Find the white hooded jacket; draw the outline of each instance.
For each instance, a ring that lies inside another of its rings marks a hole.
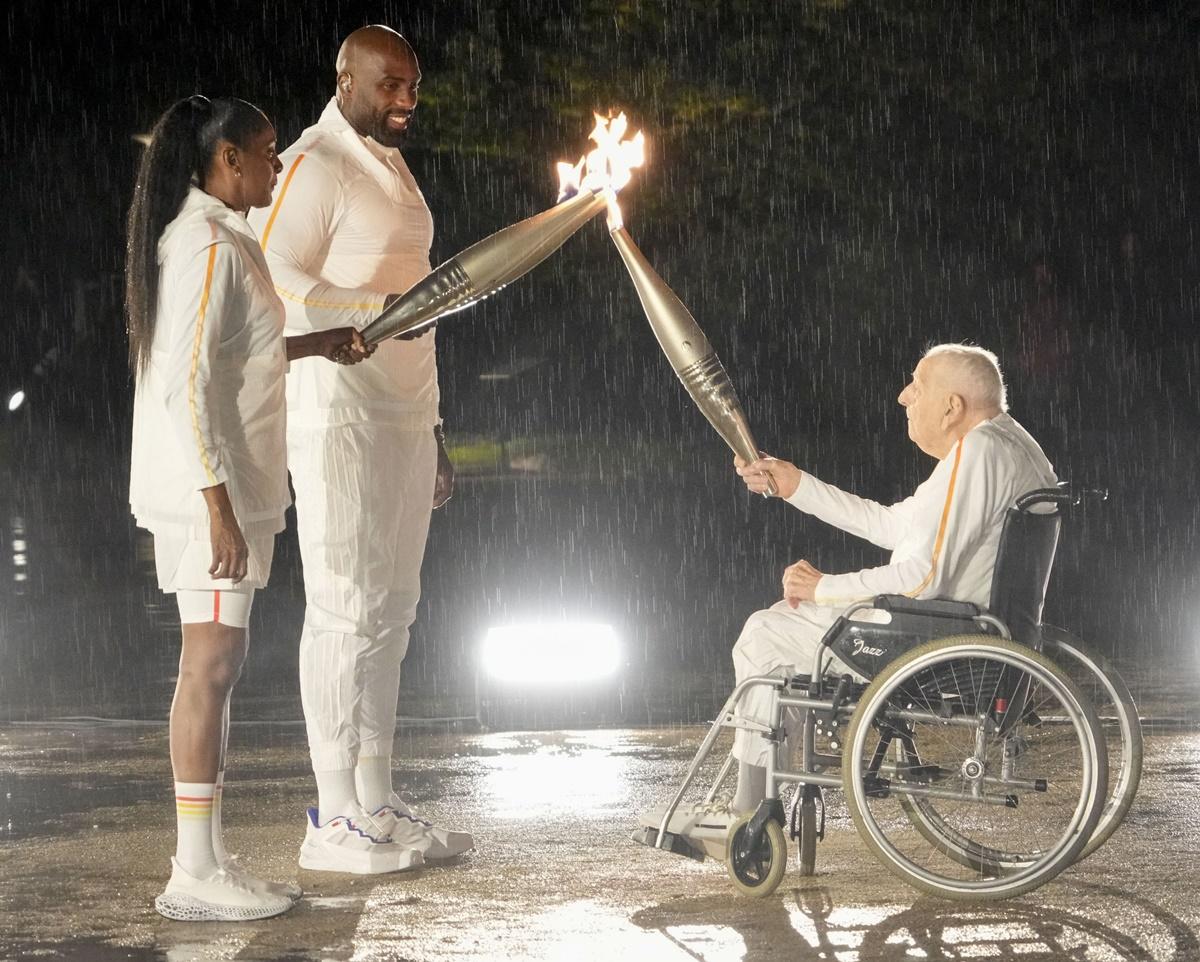
[[[193,538],[208,539],[209,515],[201,490],[224,482],[240,527],[247,538],[282,531],[289,496],[286,473],[284,380],[287,369],[282,310],[256,237],[242,216],[200,189],[192,187],[177,216],[166,228],[158,244],[159,278],[155,328],[149,365],[138,377],[134,408],[130,490],[130,505],[139,525],[152,531],[186,527]]]

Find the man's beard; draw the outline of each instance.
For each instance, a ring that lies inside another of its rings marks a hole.
[[[401,148],[405,143],[413,121],[413,113],[408,114],[408,124],[402,129],[395,129],[387,125],[388,112],[378,115],[373,126],[372,137],[382,146],[390,148]],[[396,115],[393,111],[392,115]]]

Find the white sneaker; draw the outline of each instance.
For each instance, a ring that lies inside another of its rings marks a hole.
[[[715,802],[708,804],[679,804],[666,827],[669,833],[680,836],[709,857],[723,861],[727,858],[729,829],[739,816],[726,804]],[[656,836],[668,806],[665,802],[641,815],[638,820],[640,826],[650,829]],[[643,833],[635,833],[635,840]]]
[[[246,885],[257,891],[267,894],[285,897],[294,902],[302,898],[303,890],[299,885],[294,883],[268,881],[252,875],[241,866],[237,855],[225,853],[224,859],[220,861],[220,867]]]
[[[166,918],[181,921],[220,921],[233,922],[268,918],[285,912],[295,904],[290,898],[257,891],[247,885],[242,878],[219,868],[206,878],[200,879],[189,874],[172,858],[172,874],[164,892],[155,899],[155,910]]]
[[[417,815],[412,808],[393,792],[390,802],[376,810],[372,816],[399,842],[421,851],[425,858],[431,860],[446,860],[460,855],[475,847],[471,833],[447,829]]]
[[[305,839],[300,850],[299,865],[309,870],[342,872],[354,874],[380,874],[419,868],[424,860],[421,851],[393,839],[382,825],[355,804],[348,813],[330,819],[323,825],[318,825],[318,808],[309,807]]]

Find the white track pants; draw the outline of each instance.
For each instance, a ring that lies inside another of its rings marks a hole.
[[[780,601],[770,608],[756,612],[748,618],[733,649],[736,682],[755,675],[807,674],[811,672],[813,659],[824,634],[844,609],[801,602],[795,610],[785,601]],[[767,725],[771,723],[771,689],[765,686],[753,686],[745,692],[736,711],[739,716]],[[756,733],[739,729],[735,732],[734,755],[740,761],[765,767],[772,744]],[[833,657],[829,670],[837,674],[850,671],[839,658]],[[790,731],[795,724],[796,712],[788,709],[784,717],[784,725]],[[871,613],[863,612],[855,620]]]
[[[437,448],[431,427],[414,430],[386,424],[358,423],[320,428],[288,428],[288,455],[295,495],[306,598],[305,622],[300,644],[300,685],[314,771],[353,768],[359,757],[391,755],[401,668],[420,594],[420,569],[428,533],[436,469]]]

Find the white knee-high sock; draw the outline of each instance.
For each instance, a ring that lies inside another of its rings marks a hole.
[[[392,794],[391,771],[391,756],[359,756],[355,771],[355,778],[358,801],[367,812],[372,813],[390,802]]]
[[[347,768],[315,772],[318,791],[318,820],[321,825],[338,816],[350,814],[358,802],[355,784],[354,769]]]
[[[220,770],[216,776],[213,800],[211,824],[211,835],[213,854],[218,865],[224,865],[228,858],[228,854],[224,848],[223,839],[221,810],[223,790],[224,772]]]
[[[230,713],[229,698],[225,704],[222,723],[222,738],[214,790],[212,818],[211,823],[213,852],[218,865],[224,865],[229,857],[223,843],[222,806],[225,769],[230,723]]]
[[[766,791],[766,768],[745,762],[739,761],[739,765],[737,785],[732,805],[735,812],[742,813],[753,811],[765,797]]]
[[[177,819],[177,842],[176,859],[184,871],[198,878],[206,878],[218,868],[212,842],[212,819],[215,789],[215,784],[174,782]]]

